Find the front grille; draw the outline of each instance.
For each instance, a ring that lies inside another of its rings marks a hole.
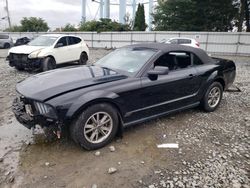
[[[28,54],[20,54],[10,53],[9,55],[9,59],[10,61],[14,61],[27,62],[28,58]]]

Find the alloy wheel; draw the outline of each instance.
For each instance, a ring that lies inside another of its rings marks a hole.
[[[111,133],[113,128],[113,121],[111,117],[108,113],[104,112],[97,112],[89,117],[85,124],[84,129],[84,136],[88,142],[96,144],[96,143],[100,143],[104,141]]]
[[[220,100],[221,94],[220,88],[218,87],[213,87],[210,91],[208,95],[208,104],[210,108],[215,108],[218,104]]]

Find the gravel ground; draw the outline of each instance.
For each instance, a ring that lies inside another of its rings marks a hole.
[[[13,187],[98,187],[138,187],[149,188],[166,187],[170,188],[177,187],[221,187],[246,188],[250,187],[249,177],[250,157],[249,149],[250,141],[249,137],[250,123],[250,58],[228,57],[236,62],[237,70],[237,77],[234,85],[240,88],[242,92],[225,92],[220,106],[214,113],[205,113],[198,109],[188,110],[129,128],[125,131],[123,140],[117,139],[108,146],[96,151],[87,152],[81,149],[70,140],[64,139],[48,143],[41,134],[34,134],[15,121],[10,108],[12,101],[15,96],[15,83],[35,73],[19,72],[8,66],[4,61],[6,50],[0,50],[0,170],[0,187],[6,188]],[[91,63],[110,51],[97,49],[91,51]],[[159,149],[156,144],[175,143],[180,147],[171,149]]]

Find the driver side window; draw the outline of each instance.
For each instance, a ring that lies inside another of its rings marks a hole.
[[[59,47],[62,47],[67,46],[67,41],[66,37],[63,37],[60,39],[59,40],[57,43],[57,44],[62,43],[62,46]]]
[[[191,60],[192,60],[191,55],[189,52],[169,52],[171,53],[167,53],[158,58],[154,64],[154,66],[163,66],[168,67],[170,71],[182,69],[190,67],[192,65]]]
[[[170,71],[173,70],[177,69],[177,63],[175,55],[173,55],[166,53],[168,54],[165,54],[158,58],[154,64],[154,66],[161,66],[168,67]]]

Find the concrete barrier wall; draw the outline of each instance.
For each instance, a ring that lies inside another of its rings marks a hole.
[[[200,43],[200,47],[205,50],[209,53],[213,54],[226,55],[235,55],[250,56],[250,33],[230,32],[104,32],[100,33],[92,32],[62,32],[59,34],[73,34],[81,37],[88,43],[89,47],[98,48],[117,48],[126,45],[145,42],[159,42],[164,39],[168,39],[174,37],[183,37],[194,38]],[[38,32],[40,33],[33,32],[21,33],[5,33],[11,35],[14,40],[21,37],[25,36],[33,38],[43,34],[49,34],[46,32]]]

